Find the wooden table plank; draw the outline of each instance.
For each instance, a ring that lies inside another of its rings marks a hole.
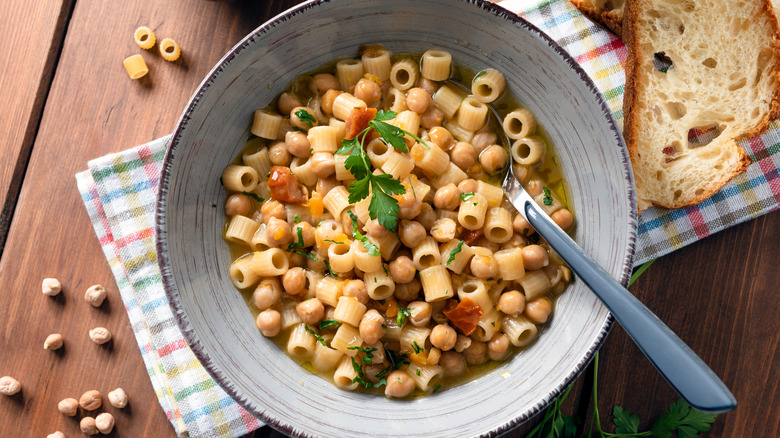
[[[51,0],[40,2],[13,1],[3,3],[0,25],[5,39],[0,46],[0,63],[3,67],[3,72],[0,76],[0,89],[2,93],[0,105],[0,155],[2,162],[0,169],[0,255],[2,250],[29,156],[38,127],[44,103],[47,96],[62,43],[66,26],[75,0]]]
[[[634,284],[631,291],[673,329],[715,372],[733,392],[738,401],[737,410],[719,416],[707,437],[767,437],[780,436],[780,424],[777,420],[780,409],[778,374],[780,367],[780,354],[778,347],[780,320],[777,315],[777,291],[780,279],[777,263],[780,252],[780,213],[776,212],[721,232],[660,259]],[[601,351],[599,395],[602,425],[611,424],[612,405],[620,405],[643,420],[640,430],[644,430],[679,397],[666,383],[620,327],[615,328]]]
[[[120,385],[129,392],[131,409],[122,411],[107,407],[117,418],[117,437],[174,436],[173,430],[157,402],[112,277],[76,189],[74,174],[86,168],[87,161],[110,152],[119,151],[170,133],[185,104],[206,73],[227,50],[253,28],[293,3],[289,2],[217,3],[187,0],[159,2],[144,0],[128,2],[83,0],[76,4],[31,157],[0,265],[0,299],[0,372],[19,378],[24,388],[20,395],[0,401],[0,436],[40,437],[59,429],[69,436],[81,436],[77,420],[59,414],[55,405],[65,397],[79,397],[85,390],[98,389],[104,394]],[[183,60],[173,64],[165,62],[156,52],[143,52],[133,42],[133,30],[140,25],[149,25],[160,39],[172,36],[183,49]],[[124,57],[141,52],[150,68],[148,78],[131,82],[121,65]],[[83,301],[84,290],[94,283],[106,284],[110,297],[102,309],[94,309]],[[106,326],[116,337],[109,349],[90,343],[86,333],[95,326]],[[43,277],[58,276],[66,288],[61,298],[45,298],[39,289]],[[64,334],[66,347],[58,354],[42,350],[43,339],[52,331]],[[23,29],[23,37],[30,41],[39,41],[35,29]],[[30,8],[30,1],[12,0],[20,8]]]

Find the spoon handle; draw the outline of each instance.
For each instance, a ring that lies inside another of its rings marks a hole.
[[[693,407],[703,412],[718,413],[730,411],[736,407],[737,401],[726,386],[700,358],[655,315],[593,260],[564,232],[554,223],[523,189],[507,191],[510,200],[534,228],[550,245],[579,277],[601,300],[647,357],[676,391]]]

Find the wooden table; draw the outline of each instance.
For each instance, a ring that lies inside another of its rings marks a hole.
[[[58,429],[70,437],[81,436],[76,419],[58,414],[57,402],[95,388],[104,393],[120,385],[130,394],[130,409],[107,409],[117,415],[116,437],[171,437],[175,435],[155,397],[114,281],[77,192],[74,174],[86,168],[88,160],[169,134],[188,99],[211,66],[246,33],[297,1],[215,3],[199,0],[80,0],[5,0],[0,22],[5,44],[0,45],[0,164],[0,375],[13,375],[23,383],[23,392],[13,397],[0,397],[0,437],[43,437]],[[780,404],[777,297],[780,272],[776,265],[780,254],[780,214],[774,213],[727,230],[658,260],[631,290],[688,343],[730,387],[741,404],[735,412],[719,416],[709,436],[780,436]],[[642,428],[678,398],[617,325],[603,348],[598,382],[602,424],[607,425],[613,404],[619,404],[642,418]],[[132,31],[141,24],[154,28],[159,39],[173,36],[185,51],[183,61],[170,65],[154,54],[144,54],[151,71],[145,81],[131,82],[122,68],[122,58],[139,52],[132,39]],[[589,417],[592,404],[589,379],[581,377],[565,406],[565,411]],[[83,302],[84,289],[97,282],[108,286],[109,300],[98,310]],[[115,335],[112,349],[100,348],[86,339],[89,328],[107,326]],[[54,300],[41,295],[41,279],[58,276],[65,292]],[[61,332],[67,344],[60,352],[45,351],[41,346],[48,333]],[[280,436],[266,429],[255,436]]]

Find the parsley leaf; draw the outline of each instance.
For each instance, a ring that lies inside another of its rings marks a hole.
[[[330,264],[328,260],[324,260],[324,262],[328,270],[329,275],[335,278],[336,276],[337,278],[337,274],[332,271]]]
[[[369,214],[371,219],[377,219],[379,224],[391,232],[395,232],[398,220],[399,205],[397,200],[391,197],[390,195],[404,194],[406,191],[403,185],[397,180],[393,179],[391,175],[385,174],[379,175],[371,176],[371,185],[373,193],[369,206]]]
[[[318,261],[318,259],[315,255],[308,253],[302,252],[304,251],[295,250],[294,253],[301,255],[316,262]]]
[[[377,388],[383,385],[386,385],[386,379],[382,378],[376,383],[372,383],[364,378],[364,373],[361,365],[351,356],[352,365],[357,375],[352,381],[362,384],[366,388]]]
[[[332,327],[338,327],[341,323],[335,320],[328,319],[324,319],[326,320],[323,320],[319,323],[318,327],[320,330],[324,330],[329,328]]]
[[[253,198],[258,202],[264,202],[265,200],[265,199],[257,195],[257,194],[245,191],[240,192],[245,195]]]
[[[614,406],[613,411],[614,423],[616,426],[615,433],[620,434],[637,434],[640,421],[637,415],[631,414],[620,406]]]
[[[436,394],[441,387],[441,384],[437,384],[433,389],[432,393]]]
[[[698,437],[700,432],[705,432],[711,430],[711,424],[715,421],[716,415],[708,414],[699,411],[693,408],[683,399],[679,399],[677,402],[670,404],[668,412],[664,414],[655,422],[651,428],[651,433],[660,438],[667,438],[672,436],[672,432],[677,432],[678,437],[683,438],[689,438]]]
[[[472,83],[476,81],[479,78],[487,73],[488,72],[484,70],[479,72],[473,77],[472,82]]]
[[[350,139],[346,139],[342,141],[342,146],[334,153],[340,155],[348,155],[357,147],[361,147],[357,137]]]
[[[313,335],[317,341],[321,343],[323,346],[327,346],[327,344],[325,340],[319,335],[311,329],[308,325],[304,325],[305,330],[309,333]]]
[[[423,348],[419,346],[415,340],[412,344],[412,347],[415,353],[418,354],[422,352],[423,350]]]
[[[465,241],[460,241],[455,248],[450,251],[450,254],[446,264],[448,266],[454,261],[458,253],[460,253],[462,249],[464,242]]]
[[[298,109],[294,114],[302,123],[306,124],[309,128],[313,127],[316,122],[314,116],[304,109]]]
[[[404,324],[407,317],[411,317],[410,310],[413,308],[406,308],[399,306],[398,312],[397,315],[396,320],[398,327],[403,327]]]
[[[553,201],[552,196],[551,198],[551,193],[550,189],[545,186],[542,188],[544,194],[543,203],[548,206],[552,205]]]
[[[467,201],[472,198],[475,194],[474,192],[468,192],[466,193],[462,193],[461,196],[461,200],[463,201]]]
[[[294,218],[294,222],[296,223],[300,223],[301,221],[301,217],[299,215],[295,215]]]
[[[355,203],[359,201],[368,197],[370,193],[370,178],[363,178],[365,179],[360,179],[351,183],[349,189],[349,194],[348,201],[351,203]]]
[[[395,112],[387,110],[378,110],[373,120],[382,121],[386,121],[394,119],[397,115]]]
[[[355,240],[362,242],[363,247],[367,250],[368,254],[372,256],[379,256],[380,254],[378,247],[374,244],[365,236],[360,233],[358,229],[358,220],[355,214],[350,210],[346,211],[350,217],[352,221],[352,234]]]
[[[377,121],[373,118],[369,123],[380,135],[385,143],[388,143],[401,152],[409,152],[405,142],[404,135],[405,131],[398,127],[382,121]]]
[[[286,251],[291,251],[296,248],[302,248],[304,245],[304,241],[302,233],[302,227],[299,227],[296,229],[298,240],[289,245]]]
[[[322,241],[329,242],[336,244],[343,244],[346,242],[341,242],[330,239],[325,239]]]

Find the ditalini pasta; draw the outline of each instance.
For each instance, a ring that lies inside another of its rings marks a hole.
[[[131,79],[138,79],[144,76],[148,73],[148,68],[142,56],[138,54],[126,58],[123,62],[123,64],[127,72]]]
[[[561,228],[572,230],[575,219],[567,206],[566,187],[548,139],[531,112],[513,99],[502,72],[488,67],[472,77],[457,68],[450,53],[434,48],[421,55],[395,55],[380,45],[361,46],[354,58],[337,60],[324,69],[297,77],[277,100],[254,111],[249,137],[235,162],[226,165],[220,180],[225,189],[223,236],[232,256],[228,271],[231,284],[243,293],[260,333],[272,338],[291,358],[333,382],[339,390],[358,390],[395,397],[437,393],[483,372],[533,342],[551,314],[556,298],[573,279],[566,267],[504,197],[499,181],[509,159],[525,188]],[[405,374],[415,383],[402,391],[391,377]],[[447,81],[451,78],[472,85],[470,95]],[[500,121],[493,120],[490,104],[499,109]],[[511,138],[510,144],[502,143],[501,129]]]
[[[162,57],[167,61],[171,62],[175,61],[179,58],[181,54],[181,50],[179,46],[173,39],[169,38],[164,38],[160,43],[160,52]]]
[[[149,27],[145,26],[141,26],[136,29],[134,33],[134,39],[136,43],[140,48],[145,49],[151,49],[156,42],[156,38],[154,33]]]

